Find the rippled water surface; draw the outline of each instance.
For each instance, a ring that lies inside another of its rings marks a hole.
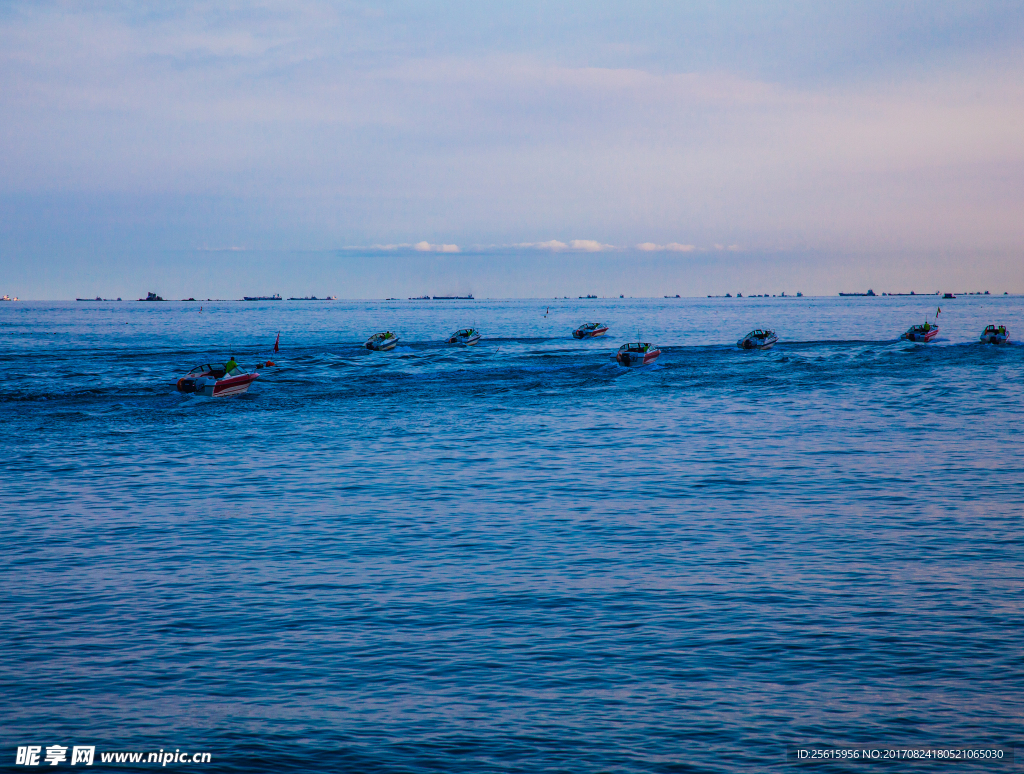
[[[1024,346],[981,346],[976,336],[992,321],[1024,336],[1024,298],[997,296],[941,301],[940,337],[929,346],[899,342],[899,332],[935,313],[936,298],[401,302],[0,304],[0,418],[4,432],[4,558],[0,566],[4,635],[0,639],[0,729],[6,766],[19,744],[90,744],[101,750],[205,749],[213,754],[204,771],[499,772],[743,772],[785,767],[788,744],[1021,744],[1024,685],[1024,468],[1021,461]],[[234,356],[246,367],[265,361],[278,330],[283,350],[246,395],[222,400],[181,396],[173,384],[190,366]],[[664,352],[654,367],[627,370],[614,364],[614,349],[639,334]],[[777,329],[781,343],[770,352],[741,352],[735,339],[761,325]],[[476,325],[486,339],[474,349],[439,344],[452,329]],[[388,327],[402,338],[392,353],[369,353],[360,342]],[[607,338],[577,343],[569,331],[591,319],[612,326]]]

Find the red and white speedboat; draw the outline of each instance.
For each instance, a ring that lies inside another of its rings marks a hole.
[[[661,355],[660,351],[654,344],[639,342],[637,343],[630,343],[622,345],[617,352],[616,359],[619,364],[626,367],[641,367],[652,363]]]
[[[606,334],[608,330],[608,326],[604,324],[596,322],[583,324],[571,333],[575,339],[581,339],[601,336]]]
[[[223,366],[206,365],[196,366],[177,382],[178,391],[187,394],[194,394],[209,397],[224,397],[242,394],[246,392],[252,382],[259,378],[259,373],[248,373],[237,367],[233,368],[229,374]]]
[[[929,342],[938,334],[939,330],[938,326],[926,322],[924,325],[914,325],[901,336],[902,339],[915,342]]]

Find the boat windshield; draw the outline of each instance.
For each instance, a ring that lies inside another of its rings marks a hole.
[[[227,374],[223,366],[214,366],[210,364],[206,364],[204,365],[196,366],[188,372],[187,376],[192,377],[196,377],[204,375],[209,375],[215,378],[221,378]]]

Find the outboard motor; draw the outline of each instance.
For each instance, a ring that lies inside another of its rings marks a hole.
[[[177,382],[177,389],[179,392],[187,394],[194,393],[196,390],[195,378],[182,377]]]

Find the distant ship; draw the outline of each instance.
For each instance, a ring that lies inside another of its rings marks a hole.
[[[580,299],[595,299],[598,297],[595,295],[585,295],[587,296],[582,296],[578,298]]]
[[[464,296],[433,296],[433,300],[475,300],[472,294]]]
[[[848,293],[840,292],[838,296],[869,296],[873,297],[877,295],[875,293],[871,288],[865,293]]]
[[[276,301],[283,300],[279,293],[272,296],[246,297],[242,298],[247,301]],[[299,300],[305,300],[303,299],[296,299]]]

